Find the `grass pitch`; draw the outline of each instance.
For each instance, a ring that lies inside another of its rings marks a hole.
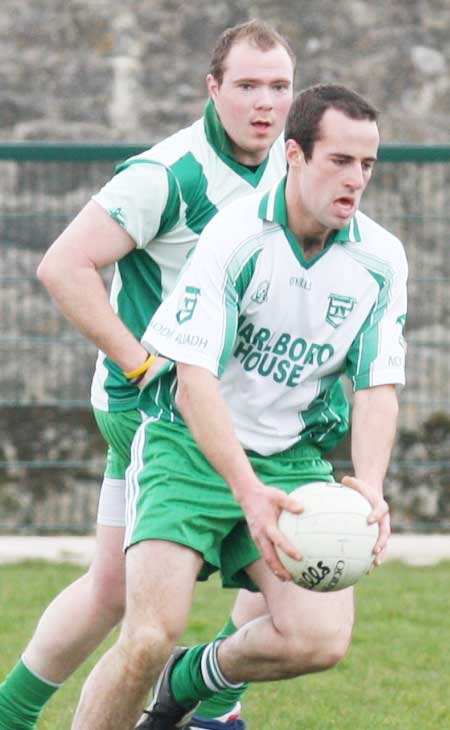
[[[331,671],[284,682],[253,685],[244,698],[244,714],[249,730],[440,730],[447,727],[450,714],[450,664],[448,660],[450,629],[450,562],[430,567],[411,567],[398,563],[389,563],[362,580],[357,588],[357,620],[352,648],[345,661]],[[70,565],[29,562],[16,565],[0,565],[0,646],[0,679],[14,665],[31,634],[43,609],[57,592],[81,574],[81,569]],[[196,599],[185,641],[191,643],[209,639],[226,620],[234,597],[233,591],[222,591],[215,579],[198,586]],[[69,727],[83,680],[98,657],[99,651],[54,695],[43,715],[38,730],[61,730]]]

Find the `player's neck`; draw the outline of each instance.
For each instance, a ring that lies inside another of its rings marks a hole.
[[[326,244],[326,240],[315,236],[308,236],[298,237],[297,235],[297,239],[301,248],[303,252],[304,258],[308,260],[313,258],[319,254],[324,248]]]
[[[295,236],[306,260],[313,258],[321,252],[325,247],[328,239],[332,232],[331,230],[319,225],[309,225],[307,220],[302,219],[302,215],[292,215],[288,211],[288,224],[290,229]]]

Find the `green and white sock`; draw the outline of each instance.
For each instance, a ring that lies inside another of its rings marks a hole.
[[[29,670],[21,659],[8,675],[0,686],[0,730],[35,730],[37,721],[45,704],[61,685],[47,681]]]
[[[220,718],[234,711],[248,685],[244,683],[234,684],[227,681],[219,671],[222,679],[218,680],[217,672],[211,667],[218,667],[216,652],[220,641],[236,631],[234,624],[230,618],[224,628],[212,643],[199,645],[192,648],[176,663],[171,676],[171,686],[175,699],[181,706],[190,707],[200,700],[202,701],[195,714],[208,718]],[[211,680],[211,676],[215,677],[215,681]]]

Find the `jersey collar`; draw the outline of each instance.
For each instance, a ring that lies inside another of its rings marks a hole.
[[[254,171],[241,164],[233,157],[232,145],[229,137],[221,123],[213,101],[209,99],[205,107],[204,116],[204,128],[207,140],[215,152],[224,163],[242,177],[254,187],[256,187],[260,181],[266,168],[268,160],[268,155],[263,161]]]
[[[261,219],[276,223],[288,230],[288,219],[285,195],[286,175],[278,184],[270,189],[262,198],[260,202],[258,214]],[[355,216],[345,228],[334,231],[328,240],[327,247],[333,243],[361,242],[361,236]],[[292,236],[293,234],[289,231]]]

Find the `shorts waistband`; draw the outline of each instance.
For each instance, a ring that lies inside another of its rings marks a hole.
[[[271,454],[269,458],[274,458],[278,456],[281,458],[306,459],[323,459],[323,454],[321,449],[310,444],[303,444],[300,442],[283,451]],[[249,457],[266,458],[254,451],[247,450],[246,453]]]

